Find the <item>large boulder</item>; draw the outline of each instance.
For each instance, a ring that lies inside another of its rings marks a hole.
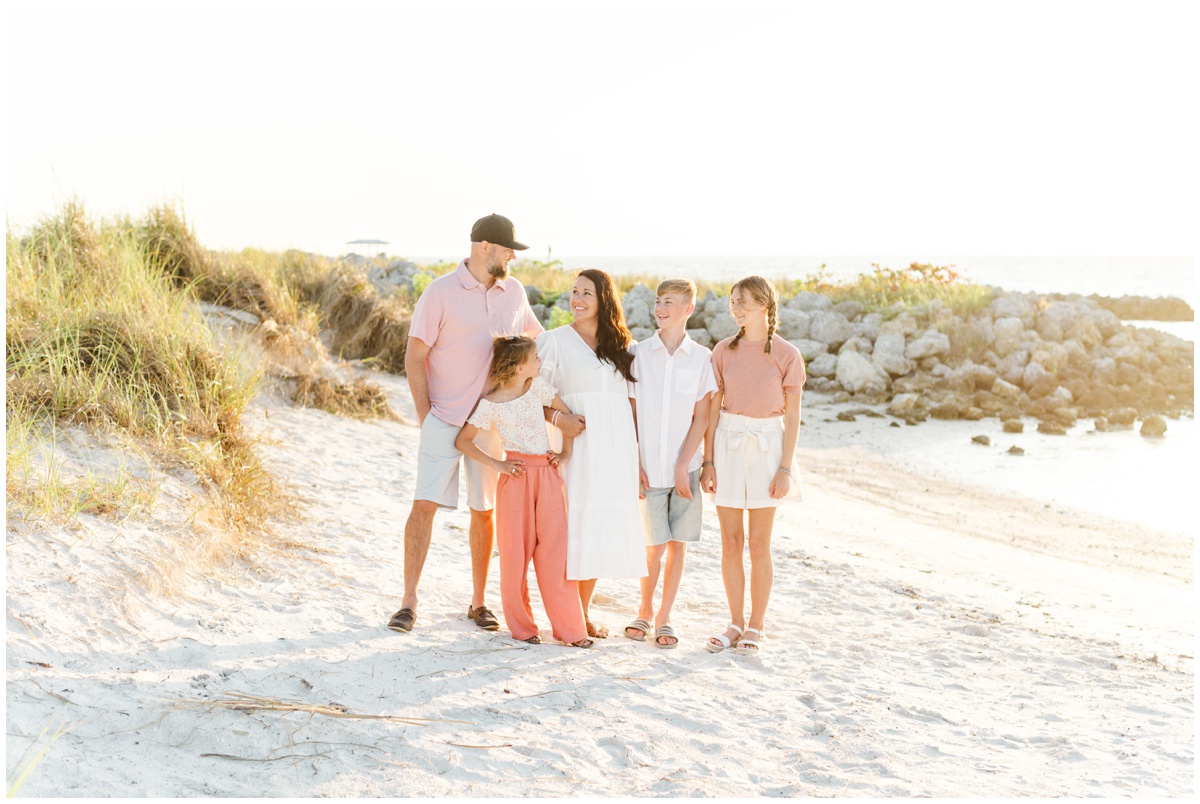
[[[799,350],[806,361],[814,360],[817,356],[830,352],[828,346],[823,343],[809,339],[794,339],[789,342]]]
[[[871,341],[863,336],[855,335],[843,343],[838,350],[839,354],[851,351],[860,353],[866,355],[870,355],[873,350],[873,345]]]
[[[915,318],[906,311],[904,311],[882,324],[880,330],[881,333],[897,332],[906,336],[914,335],[920,328]]]
[[[925,358],[942,356],[950,352],[950,342],[948,336],[934,329],[929,329],[918,338],[908,344],[905,350],[905,357],[911,360],[920,360]]]
[[[783,304],[791,309],[809,312],[829,310],[833,306],[831,301],[828,297],[809,291],[801,291]]]
[[[822,378],[831,378],[836,375],[839,361],[839,357],[829,353],[818,355],[812,360],[806,362],[807,373],[809,377]]]
[[[1024,369],[1021,385],[1030,399],[1037,399],[1045,396],[1052,392],[1058,385],[1055,377],[1038,362],[1030,361]]]
[[[711,310],[715,312],[721,301],[714,291],[709,289],[703,297],[696,300],[694,311],[688,321],[687,326],[689,330],[707,326],[711,314],[708,313],[710,304],[712,305]]]
[[[854,321],[863,314],[865,307],[861,302],[853,300],[849,300],[837,304],[832,307],[833,311],[840,314],[850,321]]]
[[[384,298],[394,295],[402,289],[411,291],[413,287],[413,275],[419,270],[415,263],[401,259],[395,259],[383,266],[379,266],[370,261],[365,261],[360,264],[367,269],[367,278],[374,286],[379,296]]]
[[[811,316],[806,312],[780,306],[777,312],[778,319],[777,331],[780,336],[789,341],[800,338],[808,338],[811,330]]]
[[[835,349],[855,334],[853,326],[844,316],[837,313],[825,311],[816,311],[811,314],[811,321],[809,337],[814,340],[824,343],[831,349]]]
[[[639,283],[632,288],[624,295],[623,304],[626,322],[630,329],[639,328],[646,328],[653,329],[655,325],[653,314],[655,299],[654,292],[644,285]]]
[[[841,352],[837,360],[836,379],[842,388],[852,393],[876,393],[886,391],[889,384],[889,376],[858,351]]]
[[[1021,394],[1021,390],[1019,386],[1009,382],[1001,377],[997,377],[991,387],[991,393],[1003,400],[1015,400],[1019,398]]]
[[[880,335],[883,322],[883,316],[877,312],[865,315],[857,321],[853,322],[855,334],[868,338],[874,342]]]
[[[641,342],[648,339],[653,336],[656,330],[654,328],[642,327],[630,327],[631,336],[635,342]]]
[[[1035,318],[1035,306],[1022,294],[1008,294],[994,298],[989,305],[994,318],[1011,317],[1017,318],[1027,325],[1032,325]]]
[[[708,321],[707,328],[714,342],[718,342],[725,339],[736,335],[740,329],[734,320],[730,312],[726,309],[714,313]]]
[[[901,393],[893,397],[888,406],[887,410],[889,414],[909,421],[922,420],[927,416],[927,407],[924,399],[919,393]]]
[[[690,338],[698,344],[711,349],[714,344],[712,337],[708,329],[703,327],[689,328],[687,332]]]
[[[1021,319],[1013,316],[1008,316],[995,319],[993,324],[994,340],[991,348],[1001,357],[1005,357],[1020,348],[1024,338],[1025,326]]]
[[[905,356],[905,339],[902,333],[897,332],[881,333],[874,343],[872,355],[872,361],[881,369],[894,377],[905,375],[912,371],[914,366],[913,362]]]

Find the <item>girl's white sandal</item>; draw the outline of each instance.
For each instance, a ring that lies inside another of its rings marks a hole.
[[[738,653],[742,655],[758,655],[762,648],[761,644],[765,639],[765,635],[762,630],[750,627],[745,629],[746,636],[752,632],[757,635],[758,639],[751,639],[744,636],[738,642],[734,649]]]
[[[723,634],[711,638],[705,643],[705,647],[708,652],[713,653],[720,652],[738,643],[739,640],[732,641]],[[726,630],[735,630],[739,638],[744,634],[743,629],[735,624],[729,623]],[[717,640],[718,644],[714,644],[713,639]]]

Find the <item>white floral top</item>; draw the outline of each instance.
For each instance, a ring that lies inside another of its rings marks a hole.
[[[527,454],[544,454],[551,450],[542,406],[549,406],[557,393],[554,387],[539,377],[535,377],[527,391],[518,398],[506,402],[494,403],[482,398],[467,422],[481,430],[495,428],[499,433],[506,451]]]

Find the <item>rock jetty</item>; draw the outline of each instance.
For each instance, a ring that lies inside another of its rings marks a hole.
[[[932,418],[973,420],[998,416],[1010,432],[1019,430],[1022,416],[1038,419],[1041,432],[1062,432],[1083,418],[1095,420],[1096,430],[1132,429],[1136,423],[1156,416],[1142,432],[1158,435],[1164,427],[1161,417],[1177,418],[1194,410],[1194,344],[1172,335],[1122,323],[1123,318],[1135,320],[1193,320],[1192,308],[1180,299],[1119,298],[997,291],[988,305],[962,315],[934,300],[920,305],[871,310],[855,300],[836,303],[826,295],[805,291],[780,301],[778,334],[796,346],[806,359],[809,377],[806,389],[833,394],[840,400],[886,405],[888,413],[911,424]],[[726,298],[710,290],[698,303],[688,323],[689,336],[708,347],[737,333]],[[624,315],[636,341],[653,335],[654,290],[639,283],[623,295]],[[371,277],[381,290],[411,286],[416,266],[399,260]],[[537,287],[525,287],[532,306],[544,326],[550,324],[555,308],[565,308],[569,292],[550,299]]]

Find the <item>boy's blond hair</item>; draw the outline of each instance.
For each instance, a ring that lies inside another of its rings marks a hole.
[[[656,294],[658,296],[669,293],[684,295],[689,303],[694,302],[696,295],[696,285],[691,279],[668,279],[662,281],[658,286]]]

